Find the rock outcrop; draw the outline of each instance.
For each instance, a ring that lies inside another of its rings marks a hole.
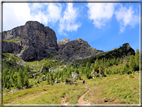
[[[58,46],[59,48],[56,56],[54,57],[57,58],[62,59],[64,61],[75,59],[83,59],[91,57],[91,56],[99,54],[103,52],[104,51],[100,51],[90,47],[90,44],[89,46],[88,42],[85,41],[79,38],[73,41],[71,41],[68,39],[62,40],[58,42]]]
[[[2,51],[4,52],[15,53],[16,54],[20,53],[20,52],[22,48],[21,46],[15,43],[11,42],[7,42],[3,41],[2,44],[2,48],[3,46]]]
[[[135,55],[135,51],[130,47],[129,43],[124,43],[126,44],[123,44],[120,48],[116,49],[106,52],[100,54],[92,57],[90,58],[91,62],[95,62],[96,59],[100,60],[104,58],[108,59],[117,58],[115,59],[120,58],[122,58],[129,55]]]
[[[71,72],[71,76],[73,77],[73,81],[76,81],[78,78],[78,74],[75,72]]]
[[[59,41],[58,44],[58,48],[60,48],[70,42],[70,39],[66,38],[64,39]]]
[[[3,52],[13,52],[17,54],[20,53],[19,57],[24,60],[26,61],[30,60],[41,59],[50,55],[51,52],[57,52],[58,48],[57,44],[57,40],[55,32],[50,28],[48,27],[46,27],[42,24],[36,21],[28,21],[24,26],[20,26],[8,31],[4,31],[2,34],[4,40],[10,40],[8,39],[18,40],[18,43],[6,42],[3,43]],[[21,49],[25,49],[23,50],[21,52]]]
[[[32,41],[32,43],[35,43],[42,46],[44,48],[49,49],[53,49],[57,50],[58,46],[57,48],[57,40],[55,32],[50,28],[48,27],[46,27],[42,24],[36,21],[29,21],[23,26],[17,27],[9,31],[7,31],[3,32],[3,39],[16,39],[14,38],[21,39],[27,39]]]
[[[40,70],[40,73],[45,72],[43,71],[49,72],[49,69],[43,66],[42,66]]]

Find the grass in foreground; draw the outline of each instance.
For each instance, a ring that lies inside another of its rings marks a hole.
[[[13,93],[7,94],[6,93],[3,97],[3,100],[4,104],[61,104],[61,99],[66,97],[71,104],[73,104],[77,103],[77,99],[88,89],[84,88],[80,88],[80,86],[78,85],[64,85],[64,83],[59,83],[61,84],[56,84],[52,86],[50,85],[46,85],[38,87],[30,88],[31,89],[21,90]]]
[[[139,74],[136,74],[132,75],[112,75],[107,77],[101,78],[97,78],[93,80],[88,80],[88,86],[92,86],[90,87],[91,91],[85,96],[84,100],[86,100],[90,99],[90,101],[91,101],[98,104],[100,103],[103,104],[139,104]]]
[[[139,74],[135,74],[131,76],[129,75],[119,75],[115,74],[117,75],[111,75],[107,77],[99,78],[97,78],[89,80],[86,79],[87,84],[83,85],[81,80],[79,80],[77,81],[77,85],[64,85],[64,83],[56,84],[52,85],[54,86],[48,85],[40,85],[37,87],[32,88],[15,92],[14,93],[6,94],[3,96],[3,100],[4,104],[61,104],[62,97],[63,98],[67,99],[66,100],[65,102],[69,102],[71,104],[77,104],[78,98],[90,88],[90,92],[89,93],[85,95],[84,100],[88,100],[94,103],[95,104],[139,104]]]

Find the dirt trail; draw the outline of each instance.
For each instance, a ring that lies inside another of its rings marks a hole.
[[[94,103],[87,101],[89,100],[85,101],[83,99],[85,96],[90,90],[90,87],[89,90],[79,97],[77,105],[78,104],[89,104],[90,105]]]
[[[66,98],[62,98],[61,103],[61,104],[65,105],[69,105],[69,102],[65,102]]]

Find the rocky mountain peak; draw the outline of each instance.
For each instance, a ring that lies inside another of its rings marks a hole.
[[[78,38],[74,41],[77,41],[81,44],[83,44],[87,46],[87,47],[91,47],[90,46],[87,41],[84,40],[80,38]]]
[[[18,27],[15,28],[11,30],[3,32],[3,39],[6,40],[10,40],[18,42],[18,43],[15,44],[19,45],[22,49],[22,51],[20,51],[16,48],[18,51],[15,52],[20,52],[18,56],[22,59],[28,61],[28,60],[39,59],[49,56],[50,53],[52,52],[56,52],[58,50],[56,34],[55,33],[51,28],[47,27],[46,27],[42,24],[36,21],[29,21],[25,23],[25,25]],[[4,52],[12,52],[14,51],[10,50],[10,46],[13,46],[6,43],[5,43],[7,46],[9,50],[4,49],[6,47],[4,46],[3,46],[3,50],[5,50]]]
[[[30,29],[34,30],[32,29],[37,30],[45,30],[45,29],[44,25],[40,23],[37,21],[27,21],[24,26],[24,29]]]
[[[58,48],[59,48],[64,45],[70,42],[70,39],[66,38],[64,39],[63,39],[59,41],[58,42]]]
[[[123,47],[127,48],[128,51],[130,48],[131,48],[129,44],[130,43],[127,43],[123,44],[122,48]]]
[[[59,49],[56,56],[54,57],[57,58],[61,59],[65,61],[75,59],[83,59],[89,57],[93,56],[91,55],[95,55],[101,53],[103,52],[101,51],[99,51],[95,49],[91,48],[87,41],[80,39],[82,38],[78,38],[75,40],[71,41],[67,38],[65,39],[64,39],[58,42],[58,47]]]

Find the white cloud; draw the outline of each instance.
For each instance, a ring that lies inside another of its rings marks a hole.
[[[53,3],[48,4],[34,3],[29,5],[26,3],[4,3],[3,8],[3,29],[5,30],[9,30],[13,28],[18,26],[23,25],[27,22],[25,21],[31,20],[35,20],[45,24],[48,24],[48,22],[56,23],[60,18],[62,8],[60,4],[51,4]],[[46,10],[43,10],[44,9]]]
[[[49,3],[39,4],[35,3],[31,5],[30,4],[31,13],[35,19],[45,24],[48,24],[48,22],[52,22],[53,24],[57,22],[60,18],[61,16],[61,12],[62,8],[61,4]]]
[[[93,20],[93,23],[95,27],[100,28],[101,28],[106,25],[106,23],[110,20],[113,15],[114,11],[114,8],[115,4],[111,3],[88,3],[87,5],[89,9],[88,12],[88,18],[91,20]]]
[[[3,6],[3,30],[9,30],[13,28],[14,27],[19,26],[25,24],[26,21],[32,19],[31,15],[30,14],[30,8],[29,8],[27,3],[4,3]]]
[[[120,30],[122,33],[123,31],[124,33],[125,27],[129,25],[133,27],[137,24],[139,23],[139,15],[135,13],[132,7],[133,6],[129,6],[129,8],[123,7],[121,4],[120,7],[117,11],[115,11],[116,18],[120,23]]]
[[[76,23],[76,20],[78,16],[78,8],[73,8],[73,4],[72,3],[68,3],[67,6],[66,10],[64,11],[63,16],[60,20],[59,29],[59,33],[65,35],[67,34],[65,33],[63,32],[65,31],[77,31],[77,30],[81,25],[81,23]]]
[[[62,5],[58,3],[33,3],[29,4],[25,3],[4,3],[3,8],[3,29],[5,30],[9,30],[13,28],[18,26],[23,25],[29,20],[38,21],[44,24],[48,25],[49,22],[53,24],[54,24],[58,21],[59,21],[59,25],[56,27],[59,27],[59,33],[62,34],[66,34],[63,32],[68,31],[77,31],[77,30],[81,25],[80,23],[76,23],[76,20],[78,16],[78,8],[74,8],[72,3],[68,3],[66,8],[65,11],[63,11],[62,10]],[[63,12],[63,17],[62,15],[62,11]]]

